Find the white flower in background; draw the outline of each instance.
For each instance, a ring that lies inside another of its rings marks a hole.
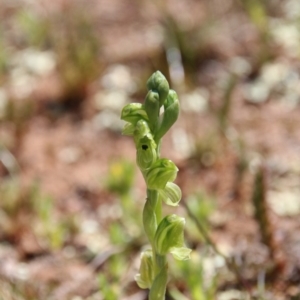
[[[129,68],[125,66],[120,64],[116,64],[116,65],[111,66],[104,75],[101,80],[101,83],[104,88],[110,90],[120,90],[125,92],[130,93],[134,92],[136,89],[136,85],[131,75],[130,70]]]
[[[275,42],[284,47],[284,48],[290,56],[294,57],[298,57],[298,53],[300,44],[300,34],[297,23],[286,23],[282,21],[276,20],[272,20],[274,21],[270,22],[271,26],[270,30]]]
[[[21,68],[25,71],[31,74],[38,76],[45,76],[54,71],[56,64],[55,54],[50,51],[40,51],[30,48],[28,48],[17,53],[12,60],[12,64],[13,68]]]
[[[8,84],[11,94],[13,98],[21,99],[28,98],[31,94],[38,83],[38,78],[46,76],[53,72],[56,66],[55,56],[53,52],[49,51],[40,51],[30,48],[17,52],[12,58],[10,62],[10,71]]]

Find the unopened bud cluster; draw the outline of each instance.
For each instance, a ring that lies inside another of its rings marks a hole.
[[[136,148],[136,162],[144,177],[147,187],[147,198],[143,214],[144,226],[153,250],[147,250],[142,253],[140,272],[136,277],[137,282],[141,288],[150,288],[150,299],[164,299],[164,296],[159,296],[164,289],[158,281],[167,282],[159,277],[165,276],[166,270],[156,270],[158,265],[161,265],[160,260],[156,261],[156,257],[163,257],[169,253],[173,254],[176,259],[184,260],[189,258],[190,250],[184,246],[183,232],[184,228],[185,220],[177,215],[169,215],[160,220],[158,218],[155,211],[157,207],[163,201],[166,205],[177,206],[181,198],[181,189],[173,182],[176,178],[178,170],[176,166],[171,160],[164,158],[160,158],[159,151],[162,138],[176,121],[179,114],[179,103],[177,93],[169,88],[168,82],[161,72],[157,71],[149,78],[147,84],[148,92],[146,96],[144,104],[138,103],[132,103],[125,106],[122,111],[121,119],[127,122],[124,127],[123,134],[133,136]],[[162,269],[167,268],[166,264],[163,264]],[[153,291],[155,288],[157,292]]]

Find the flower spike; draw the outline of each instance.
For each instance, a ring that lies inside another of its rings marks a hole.
[[[168,266],[167,255],[171,253],[174,258],[181,260],[185,260],[189,258],[191,250],[185,247],[184,242],[184,227],[185,219],[173,214],[162,218],[162,203],[172,206],[178,206],[182,195],[180,188],[173,182],[176,178],[178,170],[175,164],[171,160],[164,158],[160,158],[160,153],[161,139],[176,121],[179,114],[179,102],[178,97],[175,91],[169,89],[169,84],[165,77],[159,70],[152,74],[147,83],[148,92],[145,99],[145,104],[133,103],[127,105],[122,109],[121,118],[127,122],[125,125],[122,133],[125,135],[133,136],[136,148],[136,162],[143,176],[147,186],[147,196],[143,211],[143,225],[145,233],[151,245],[151,250],[144,251],[141,255],[141,262],[139,273],[134,277],[140,288],[149,289],[149,296],[148,300],[165,300],[166,287],[168,279]],[[163,112],[160,116],[160,111],[163,105]]]

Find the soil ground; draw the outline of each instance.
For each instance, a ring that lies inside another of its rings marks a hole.
[[[91,1],[91,7],[85,7],[99,38],[100,52],[95,73],[91,78],[83,77],[72,90],[66,88],[60,72],[69,68],[57,66],[46,74],[33,76],[32,87],[26,97],[21,96],[25,84],[16,85],[13,81],[13,70],[26,66],[10,64],[7,72],[2,76],[3,89],[12,104],[11,115],[7,109],[0,124],[0,176],[2,192],[0,208],[0,299],[145,299],[147,293],[139,290],[133,280],[140,251],[145,241],[138,218],[134,225],[126,225],[126,212],[120,203],[123,195],[109,180],[110,175],[114,176],[112,165],[126,161],[135,165],[135,151],[132,139],[121,135],[123,123],[118,120],[123,105],[132,102],[142,102],[146,92],[146,80],[157,68],[166,75],[172,87],[178,91],[182,109],[178,122],[165,137],[162,147],[162,156],[172,159],[180,169],[176,182],[182,189],[183,197],[179,213],[185,214],[189,223],[193,223],[193,218],[185,208],[192,196],[202,193],[215,205],[213,211],[196,218],[209,224],[208,233],[216,247],[236,266],[235,272],[230,266],[218,282],[215,295],[216,299],[243,299],[224,293],[230,291],[247,291],[252,299],[300,299],[300,190],[299,185],[300,155],[299,55],[293,53],[294,45],[284,44],[283,29],[298,25],[285,11],[285,3],[277,6],[270,1],[264,6],[257,5],[264,13],[259,22],[252,14],[255,9],[236,1],[172,1],[162,4],[149,1]],[[3,4],[4,29],[9,30],[14,50],[9,60],[32,46],[20,50],[25,43],[12,20],[22,8],[54,22],[51,16],[78,16],[82,3],[73,4],[69,1],[55,1],[51,3],[12,5],[8,2]],[[130,262],[118,282],[111,271],[110,258],[124,250],[126,243],[115,242],[112,224],[119,224],[128,230],[130,255],[126,249],[124,258]],[[137,169],[129,194],[138,208],[142,209],[145,185]],[[210,246],[187,230],[187,242],[197,254]],[[186,283],[176,280],[174,286],[190,298]],[[119,283],[119,288],[114,297],[105,292],[105,287]],[[63,21],[57,28],[72,35],[73,22],[64,27]],[[181,61],[167,56],[173,48],[179,50]],[[254,193],[259,190],[262,195],[257,205],[253,204]],[[176,63],[184,69],[184,78],[176,67]],[[80,42],[75,38],[75,46],[80,47]],[[28,115],[23,111],[33,106]],[[261,181],[254,181],[260,173]],[[104,281],[101,274],[108,274]],[[7,192],[9,186],[13,192]]]

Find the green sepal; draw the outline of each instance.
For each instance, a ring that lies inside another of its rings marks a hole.
[[[191,249],[184,247],[175,247],[170,249],[170,253],[172,254],[175,259],[180,260],[186,260],[190,259],[190,255],[192,251]]]
[[[132,136],[134,133],[135,127],[132,123],[128,123],[128,121],[124,126],[122,131],[122,135]]]
[[[154,130],[158,121],[159,114],[160,108],[159,94],[157,92],[150,90],[147,95],[146,97],[144,107],[145,105],[145,110],[147,114],[149,121],[150,126],[152,130]]]
[[[151,189],[157,190],[162,189],[164,189],[167,183],[167,182],[171,182],[174,181],[177,175],[178,169],[174,163],[170,160],[166,159],[158,159],[150,168],[146,173],[145,176],[146,183],[148,188]]]
[[[148,120],[148,117],[146,112],[144,109],[144,105],[143,105],[140,103],[130,103],[123,107],[121,114],[121,119],[128,122],[133,124],[134,126],[140,119]]]
[[[148,80],[147,82],[147,86],[148,90],[151,90],[156,92],[159,94],[159,98],[160,108],[164,103],[164,102],[168,95],[169,91],[169,84],[165,77],[160,71],[155,71]]]
[[[164,112],[161,117],[159,123],[158,127],[155,133],[155,140],[160,140],[163,136],[171,127],[176,121],[178,119],[180,107],[179,106],[179,102],[177,94],[174,90],[170,90],[167,98],[164,105]]]
[[[172,182],[167,182],[165,188],[158,191],[160,199],[165,202],[165,204],[172,206],[178,206],[179,201],[180,202],[182,195],[181,188],[180,190],[179,186]]]
[[[139,167],[142,171],[146,170],[151,167],[151,165],[155,162],[157,158],[156,145],[151,135],[147,134],[142,138],[139,141],[137,145],[137,151],[136,160]]]
[[[181,250],[176,252],[176,248],[178,249],[185,248],[184,241],[184,231],[185,219],[174,214],[173,215],[169,215],[164,218],[159,224],[155,234],[154,240],[156,252],[160,255],[165,255],[170,252],[175,253],[175,258],[178,257],[180,258],[180,251],[183,255],[185,253]]]
[[[143,120],[139,120],[136,124],[133,136],[134,134],[134,140],[137,147],[139,143],[142,138],[146,136],[151,136],[151,132],[147,121]]]
[[[153,280],[154,280],[154,272],[153,255],[152,250],[149,249],[144,251],[141,254],[141,262],[139,272],[135,277],[135,280],[140,288],[144,289],[151,288]]]

